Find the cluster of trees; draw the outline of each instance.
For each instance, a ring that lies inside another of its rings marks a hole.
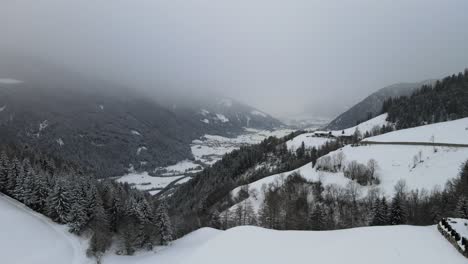
[[[231,190],[239,186],[245,185],[273,174],[281,173],[295,169],[310,162],[315,163],[318,158],[343,146],[343,142],[338,140],[329,142],[318,148],[306,148],[304,144],[295,151],[289,151],[285,143],[303,132],[291,134],[281,139],[271,137],[256,145],[246,146],[225,155],[223,159],[196,175],[192,180],[178,188],[168,199],[171,210],[171,214],[175,216],[175,222],[181,235],[199,227],[209,225],[212,221],[212,214],[214,210],[223,211],[234,204],[229,194]]]
[[[122,184],[108,180],[100,181],[77,172],[68,164],[56,161],[32,152],[19,150],[13,147],[3,147],[0,157],[0,192],[5,194],[23,203],[32,209],[47,216],[57,223],[68,225],[70,232],[90,238],[88,254],[99,258],[111,245],[115,240],[119,245],[121,254],[133,254],[136,249],[150,249],[155,245],[169,243],[174,237],[166,203],[158,201],[150,196],[132,188],[127,184]]]
[[[382,112],[388,112],[388,121],[396,124],[397,129],[409,128],[426,124],[441,122],[463,118],[468,116],[468,69],[463,73],[447,77],[442,80],[437,82],[431,86],[427,85],[418,90],[408,97],[390,98],[384,102]]]
[[[341,151],[336,152],[336,153],[324,156],[317,160],[316,166],[315,166],[317,170],[322,171],[334,172],[334,173],[342,171],[345,177],[356,181],[361,185],[365,186],[375,184],[380,184],[380,179],[378,173],[379,166],[376,160],[372,159],[367,162],[367,164],[363,164],[355,161],[346,162],[346,155]]]
[[[320,181],[312,182],[305,180],[300,174],[294,173],[285,179],[281,179],[262,188],[264,200],[258,212],[254,210],[249,200],[245,200],[230,210],[224,211],[215,217],[217,226],[226,229],[234,226],[247,224],[282,230],[330,230],[363,226],[412,224],[413,225],[428,225],[437,223],[444,216],[453,216],[468,219],[468,203],[465,197],[468,193],[468,160],[462,167],[459,177],[448,182],[444,190],[435,189],[431,191],[421,190],[414,190],[408,191],[404,181],[400,181],[395,185],[394,194],[389,202],[377,187],[371,188],[365,197],[362,193],[360,187],[355,181],[344,187],[333,185],[324,186]]]

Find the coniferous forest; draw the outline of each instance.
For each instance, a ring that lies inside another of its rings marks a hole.
[[[461,118],[468,117],[468,69],[463,73],[457,75],[453,75],[436,82],[432,85],[425,85],[410,96],[406,96],[397,98],[391,98],[385,101],[383,106],[382,113],[388,113],[388,121],[396,124],[397,129],[403,129],[422,125],[447,121]]]
[[[150,195],[134,189],[127,184],[122,184],[109,180],[97,180],[81,173],[72,164],[45,156],[29,149],[19,149],[12,145],[5,145],[0,150],[0,192],[5,194],[58,223],[67,225],[70,232],[90,239],[88,252],[90,256],[100,257],[115,241],[117,245],[119,254],[132,255],[137,249],[151,249],[156,245],[167,245],[173,238],[173,229],[168,213],[167,205],[154,199]]]

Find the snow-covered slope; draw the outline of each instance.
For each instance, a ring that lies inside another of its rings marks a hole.
[[[416,263],[435,264],[445,263],[456,264],[466,263],[466,259],[439,234],[435,226],[424,227],[404,226],[373,227],[359,228],[336,231],[275,231],[255,227],[243,226],[224,231],[217,231],[210,229],[202,229],[178,240],[170,247],[162,250],[156,254],[152,253],[133,257],[109,256],[104,259],[103,264],[125,264],[129,263],[142,264],[158,263],[171,264],[218,264],[261,263],[270,264],[303,263],[338,264],[342,263],[355,264],[372,264],[376,263],[385,264],[412,264]]]
[[[380,115],[353,127],[342,130],[331,131],[334,136],[349,136],[354,134],[357,128],[362,134],[365,134],[365,132],[371,132],[374,127],[380,127],[384,125],[389,125],[389,122],[386,121],[387,116],[386,112],[385,114]]]
[[[377,174],[381,181],[378,185],[360,187],[364,196],[370,188],[378,187],[385,194],[389,196],[393,195],[394,187],[399,180],[405,180],[408,190],[422,189],[431,190],[436,187],[443,188],[447,181],[458,176],[460,165],[468,159],[468,148],[458,147],[451,147],[412,145],[364,145],[354,146],[348,145],[323,157],[318,161],[329,158],[333,160],[340,153],[344,154],[344,166],[355,160],[362,164],[367,164],[369,160],[373,159],[377,161]],[[391,133],[369,138],[366,140],[375,141],[390,142],[394,140],[402,142],[429,142],[430,136],[434,134],[442,143],[461,143],[468,144],[468,131],[464,129],[468,124],[468,118],[453,121],[396,131]],[[259,208],[263,200],[262,186],[274,183],[281,184],[286,177],[295,172],[299,173],[306,179],[312,181],[321,180],[325,185],[334,184],[344,188],[351,181],[344,176],[343,170],[335,173],[319,171],[309,163],[302,167],[292,171],[267,177],[250,184],[249,188],[250,194],[249,200],[255,209]],[[386,120],[384,114],[360,125],[363,132],[365,127],[369,128]],[[232,196],[236,198],[243,185],[230,192]],[[301,144],[295,138],[297,144],[288,141],[288,147]],[[321,138],[310,138],[314,140],[325,139]],[[303,137],[307,138],[307,134],[302,134]],[[234,205],[231,210],[238,206]]]
[[[315,147],[317,148],[329,141],[332,140],[328,138],[318,137],[315,136],[314,133],[306,133],[297,136],[294,138],[286,142],[286,143],[288,150],[296,150],[301,147],[302,143],[304,143],[305,148],[310,148]]]
[[[117,256],[110,250],[102,260],[102,264],[148,264],[155,263],[174,264],[265,263],[271,264],[302,263],[313,260],[325,264],[347,263],[352,264],[389,263],[412,264],[416,263],[435,264],[444,263],[459,264],[466,263],[466,259],[438,233],[435,226],[424,227],[404,226],[369,227],[335,231],[277,231],[245,226],[223,231],[206,228],[195,231],[175,241],[168,247],[159,247],[149,252],[139,252],[134,256]],[[85,256],[83,241],[68,233],[65,227],[53,223],[44,217],[5,197],[0,196],[0,250],[2,263],[39,264],[61,264],[65,263],[80,264],[94,263]]]
[[[5,196],[0,194],[0,262],[5,264],[9,263],[28,264],[65,264],[63,263],[77,264],[94,263],[85,257],[86,241],[82,241],[68,232],[65,227],[54,223],[45,217],[32,211],[21,204]]]
[[[432,124],[413,128],[400,130],[377,136],[365,139],[364,141],[385,142],[408,142],[429,143],[433,142],[438,143],[465,144],[468,144],[468,118],[464,118],[462,119]]]

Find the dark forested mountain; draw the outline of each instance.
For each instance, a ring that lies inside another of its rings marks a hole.
[[[352,127],[359,123],[369,119],[374,116],[380,113],[383,103],[387,99],[402,96],[409,95],[418,88],[425,84],[433,82],[429,80],[418,83],[402,83],[396,84],[383,88],[372,94],[340,115],[330,123],[326,128],[332,130],[338,130]]]
[[[150,170],[156,167],[172,164],[183,159],[191,158],[189,143],[205,134],[217,134],[227,136],[241,132],[245,126],[264,129],[282,125],[279,121],[251,107],[238,103],[233,100],[214,100],[190,106],[163,105],[134,91],[109,82],[87,77],[54,66],[33,62],[15,63],[7,63],[3,60],[0,64],[0,77],[17,80],[21,82],[4,81],[0,82],[0,139],[4,141],[25,145],[41,150],[50,155],[78,164],[84,171],[93,173],[100,177],[121,175],[131,166],[143,170]]]
[[[388,99],[384,102],[382,112],[388,112],[388,121],[395,123],[397,128],[400,129],[418,126],[426,124],[441,122],[468,117],[468,69],[465,72],[450,76],[436,82],[432,85],[426,85],[416,91],[410,96],[404,96],[397,98]]]

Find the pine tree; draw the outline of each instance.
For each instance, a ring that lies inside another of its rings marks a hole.
[[[468,202],[465,196],[461,196],[458,201],[455,211],[455,215],[460,218],[468,219]]]
[[[324,230],[326,227],[326,214],[324,208],[319,204],[317,202],[311,211],[309,218],[310,222],[310,229],[313,230]]]
[[[157,210],[156,217],[156,223],[158,230],[160,242],[161,245],[168,245],[173,239],[173,233],[171,224],[170,219],[168,213],[167,206],[165,201],[162,201],[159,206]]]
[[[14,192],[17,185],[17,180],[23,171],[21,164],[17,158],[16,157],[11,161],[10,166],[8,169],[8,180],[6,188],[6,193],[14,197],[15,196]]]
[[[222,225],[220,217],[220,214],[218,210],[215,210],[215,211],[211,213],[210,220],[210,227],[217,229],[222,229]]]
[[[37,198],[37,208],[39,212],[46,213],[46,205],[47,197],[49,196],[50,188],[48,184],[47,178],[46,174],[39,172],[36,178],[35,191],[35,195]]]
[[[72,204],[70,209],[70,213],[67,220],[68,224],[70,228],[69,231],[72,233],[79,235],[81,234],[87,224],[88,224],[89,218],[83,205],[79,200],[75,200]]]
[[[19,201],[24,203],[25,199],[25,195],[24,184],[26,177],[24,172],[21,167],[21,169],[18,172],[15,182],[15,186],[13,189],[12,193],[11,193],[13,197]]]
[[[376,226],[388,225],[388,207],[385,196],[383,197],[381,201],[379,198],[376,199],[373,210],[373,218],[371,222],[371,225]]]
[[[57,181],[47,200],[47,207],[49,216],[55,221],[59,223],[67,223],[68,218],[71,204],[69,199],[70,193],[64,181]]]
[[[145,248],[151,250],[154,246],[154,242],[153,238],[155,237],[156,233],[156,227],[154,215],[153,211],[147,200],[141,197],[138,202],[137,208],[139,227],[139,240],[138,246],[141,248]]]
[[[406,212],[403,203],[402,198],[398,195],[397,195],[393,198],[392,202],[390,212],[389,220],[391,225],[398,225],[405,224],[406,222]]]
[[[96,256],[99,264],[100,259],[105,251],[110,247],[112,241],[107,214],[103,206],[102,200],[100,196],[96,196],[95,206],[94,206],[92,215],[90,223],[90,227],[93,232],[93,235],[91,239],[90,244],[88,251],[88,255]]]
[[[5,151],[2,151],[1,155],[0,153],[0,192],[5,192],[7,188],[8,178],[8,170],[10,166],[10,163]]]

